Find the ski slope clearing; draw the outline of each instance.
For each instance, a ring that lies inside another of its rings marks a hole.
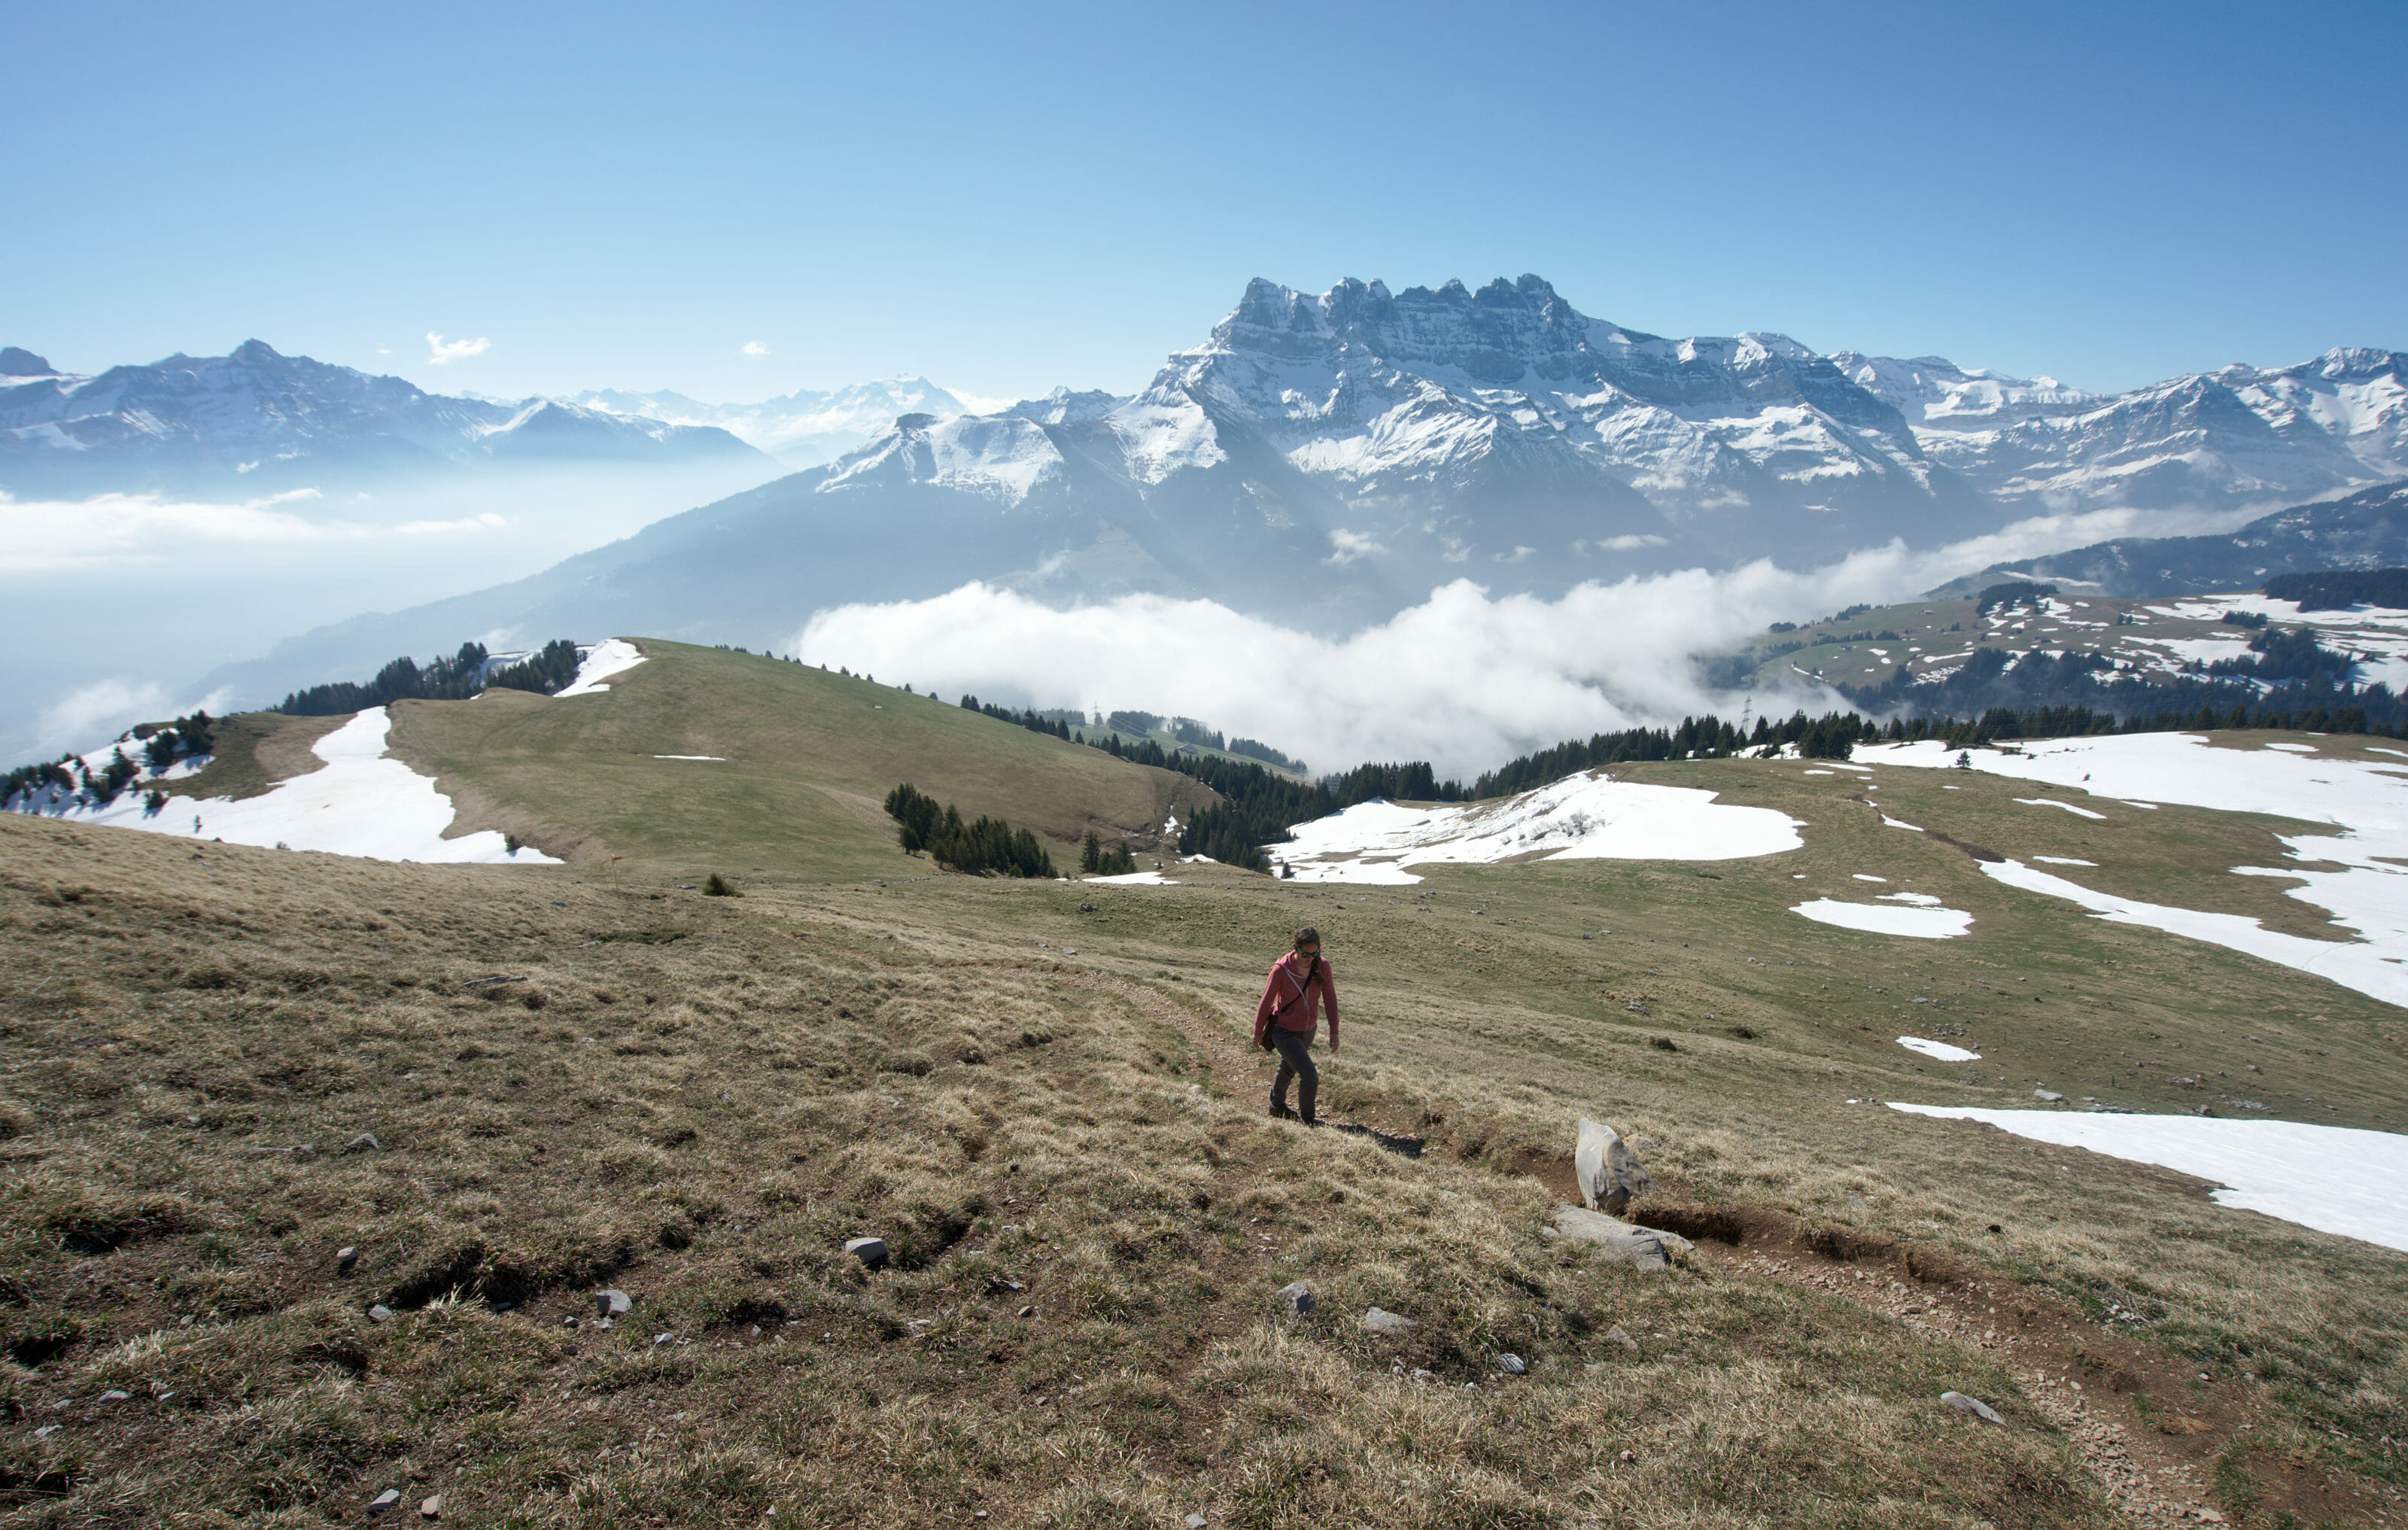
[[[2280,1121],[1947,1107],[1889,1102],[1894,1109],[1926,1116],[1983,1122],[2020,1137],[2161,1166],[2223,1184],[2211,1197],[2218,1203],[2387,1248],[2408,1251],[2408,1137],[2391,1133]]]
[[[2101,894],[2012,860],[1982,866],[1986,875],[2011,885],[2075,902],[2112,922],[2143,924],[2223,946],[2328,979],[2388,1003],[2408,1006],[2408,773],[2400,765],[2343,758],[2309,744],[2243,749],[2213,747],[2199,734],[2143,734],[2035,741],[2013,751],[1971,751],[1977,769],[2080,791],[2134,808],[2165,803],[2330,823],[2338,833],[2277,836],[2300,860],[2341,865],[2338,872],[2287,866],[2234,868],[2237,874],[2295,879],[2286,894],[2331,913],[2333,923],[2358,932],[2360,942],[2318,941],[2266,930],[2253,918],[2172,908]],[[1955,752],[1937,743],[1863,747],[1857,756],[1878,764],[1940,769],[1953,765]],[[2085,813],[2112,823],[2114,815]]]
[[[1966,911],[1943,908],[1851,903],[1825,897],[1791,907],[1791,911],[1819,922],[1863,932],[1928,939],[1953,938],[1968,934],[1973,916]]]
[[[142,801],[149,779],[105,806],[33,809],[71,821],[246,845],[323,851],[381,860],[437,863],[559,864],[556,859],[526,847],[512,851],[501,832],[487,830],[451,838],[443,837],[455,815],[452,801],[436,789],[436,782],[384,753],[391,722],[385,708],[366,710],[311,745],[323,767],[279,783],[262,795],[241,799],[174,797],[155,815]],[[158,779],[179,779],[195,762],[183,762]]]
[[[1402,885],[1421,880],[1405,868],[1424,864],[1492,864],[1528,854],[1550,860],[1587,859],[1716,861],[1769,855],[1802,848],[1799,822],[1777,810],[1717,803],[1714,791],[1619,782],[1599,772],[1584,772],[1517,796],[1488,803],[1414,808],[1378,799],[1293,828],[1294,842],[1268,848],[1301,880]]]
[[[611,637],[582,655],[577,674],[572,682],[555,694],[556,699],[590,694],[609,690],[607,680],[644,662],[646,656],[633,643]]]

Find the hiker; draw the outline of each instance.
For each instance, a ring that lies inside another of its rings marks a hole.
[[[1327,1009],[1331,1052],[1340,1050],[1339,1014],[1330,970],[1321,960],[1319,936],[1310,925],[1296,931],[1292,951],[1276,961],[1269,971],[1254,1022],[1254,1044],[1279,1054],[1281,1061],[1270,1096],[1269,1115],[1283,1119],[1299,1119],[1308,1125],[1314,1124],[1318,1075],[1309,1051],[1316,1027],[1315,1001]],[[1291,1111],[1285,1103],[1291,1079],[1298,1080],[1299,1111]]]

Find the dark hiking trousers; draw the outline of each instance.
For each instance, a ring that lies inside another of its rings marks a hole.
[[[1273,1025],[1269,1033],[1281,1060],[1272,1089],[1271,1105],[1274,1111],[1284,1115],[1291,1079],[1297,1080],[1300,1118],[1309,1122],[1314,1120],[1318,1080],[1317,1069],[1310,1052],[1312,1033],[1288,1030]]]

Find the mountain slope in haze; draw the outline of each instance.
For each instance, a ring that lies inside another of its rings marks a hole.
[[[2007,576],[2078,583],[2117,597],[2227,592],[2258,588],[2276,574],[2333,569],[2365,569],[2408,565],[2408,480],[2372,487],[2340,499],[2300,505],[2260,518],[2229,534],[2160,538],[2118,538],[2062,552],[2000,565],[1942,588],[1963,593]]]
[[[585,464],[769,465],[760,453],[717,426],[666,423],[538,397],[514,404],[428,393],[404,379],[280,353],[253,339],[222,357],[173,356],[148,365],[117,366],[92,378],[60,373],[40,357],[11,347],[0,365],[0,490],[19,497],[72,497],[109,492],[260,494],[300,484],[434,477],[514,466]]]
[[[706,426],[723,429],[796,470],[820,465],[863,446],[892,429],[896,417],[916,412],[945,419],[970,411],[958,396],[921,377],[896,377],[824,391],[805,390],[753,404],[710,405],[667,391],[641,393],[614,390],[588,390],[568,400],[580,407],[681,426]]]

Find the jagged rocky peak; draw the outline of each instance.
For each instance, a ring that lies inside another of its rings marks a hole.
[[[46,378],[59,375],[48,360],[28,350],[13,346],[0,348],[0,377],[25,378]]]
[[[1021,400],[997,412],[1046,424],[1061,424],[1100,419],[1128,401],[1127,397],[1101,390],[1074,391],[1059,385],[1040,398]]]

